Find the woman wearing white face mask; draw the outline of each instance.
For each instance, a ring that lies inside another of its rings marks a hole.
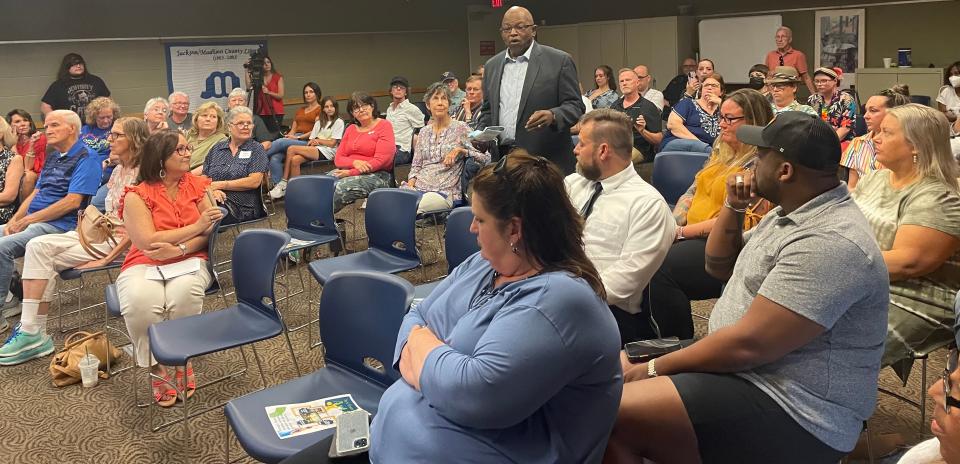
[[[941,112],[944,112],[950,122],[955,122],[960,114],[960,60],[952,64],[945,70],[944,85],[940,90],[937,98],[938,108]]]

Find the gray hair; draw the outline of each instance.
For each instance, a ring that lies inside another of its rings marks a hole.
[[[243,96],[245,103],[248,99],[247,91],[242,88],[238,87],[236,87],[230,92],[228,96],[228,100],[237,96]]]
[[[792,38],[793,36],[793,32],[791,28],[786,26],[782,26],[778,28],[777,28],[776,32],[782,31],[786,32],[789,37]]]
[[[165,112],[165,116],[169,115],[169,109],[170,105],[168,100],[167,100],[162,97],[155,97],[148,100],[144,108],[143,114],[148,113],[152,107],[161,102],[166,108]]]
[[[75,129],[77,134],[79,135],[82,125],[81,119],[78,114],[73,111],[69,110],[56,110],[46,114],[46,119],[52,116],[61,118],[66,124],[72,125]]]
[[[226,116],[225,120],[226,124],[231,124],[236,117],[242,114],[250,115],[252,120],[253,114],[251,109],[245,106],[237,106],[231,109],[230,109]]]
[[[168,97],[168,101],[173,101],[174,97],[181,96],[185,98],[189,101],[189,94],[188,96],[185,92],[179,91],[173,91]]]
[[[451,99],[451,93],[448,86],[442,82],[435,82],[429,86],[425,92],[423,98],[423,102],[429,104],[429,100],[436,94],[442,92],[449,102]]]

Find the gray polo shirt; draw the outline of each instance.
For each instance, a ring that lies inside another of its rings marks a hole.
[[[778,206],[745,236],[746,243],[739,256],[731,278],[712,312],[709,325],[710,333],[734,324],[741,319],[758,294],[824,327],[825,331],[802,347],[773,362],[739,374],[770,396],[807,431],[832,448],[846,453],[854,448],[864,421],[872,414],[876,403],[878,374],[886,331],[889,290],[887,269],[868,223],[850,196],[843,183],[823,193],[786,216]]]

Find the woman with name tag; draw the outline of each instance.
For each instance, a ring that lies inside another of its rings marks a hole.
[[[398,338],[393,366],[403,375],[383,395],[371,427],[371,462],[466,462],[599,463],[618,407],[622,385],[621,372],[617,364],[619,344],[616,322],[607,306],[599,274],[582,249],[582,221],[566,195],[561,171],[546,159],[518,150],[483,168],[473,182],[472,207],[475,216],[471,227],[482,250],[464,261],[431,294],[405,316]]]
[[[203,165],[203,174],[213,180],[211,185],[215,200],[227,208],[228,214],[221,223],[225,225],[254,220],[266,216],[260,192],[260,188],[264,174],[268,169],[268,160],[262,145],[253,140],[253,113],[248,107],[238,106],[230,110],[226,116],[229,138],[218,143],[211,148]]]
[[[85,236],[83,243],[77,230],[59,234],[49,234],[34,238],[27,243],[25,252],[22,278],[24,298],[18,312],[22,311],[20,323],[0,349],[0,365],[4,366],[21,364],[32,359],[46,356],[53,352],[53,343],[46,329],[47,316],[57,283],[58,272],[76,267],[81,268],[103,267],[113,262],[125,252],[130,242],[118,217],[118,211],[121,199],[126,187],[134,184],[137,180],[141,150],[148,136],[147,124],[139,118],[125,117],[115,121],[107,137],[110,141],[110,151],[120,160],[106,184],[107,190],[105,201],[106,215],[115,225],[113,239],[108,239],[100,243],[91,243]]]
[[[178,386],[185,389],[188,398],[194,393],[196,383],[191,364],[187,362],[186,373],[179,369],[174,372],[156,363],[149,350],[148,327],[156,322],[190,316],[201,312],[204,293],[212,279],[204,262],[209,258],[206,253],[208,236],[222,215],[205,192],[212,184],[208,178],[189,173],[191,152],[184,136],[175,131],[168,130],[150,136],[143,150],[138,184],[128,188],[119,208],[132,244],[116,282],[122,313],[132,340],[137,366],[150,367],[152,373],[168,380],[175,374]],[[153,396],[160,406],[169,407],[177,401],[176,391],[161,381],[153,381]]]

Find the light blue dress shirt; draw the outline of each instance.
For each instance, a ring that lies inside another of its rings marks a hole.
[[[504,126],[504,131],[501,135],[501,144],[515,141],[517,123],[520,110],[519,106],[526,74],[534,42],[532,42],[529,48],[521,55],[514,59],[507,50],[500,86],[499,117],[500,125]]]
[[[401,378],[383,394],[371,431],[371,462],[409,463],[436,462],[600,463],[618,408],[622,387],[619,359],[619,332],[610,310],[585,281],[561,272],[549,272],[491,289],[494,270],[478,252],[459,266],[423,302],[408,313],[401,328],[396,349],[395,366],[413,324],[429,327],[445,344],[429,353],[420,376],[421,392],[414,389]]]

